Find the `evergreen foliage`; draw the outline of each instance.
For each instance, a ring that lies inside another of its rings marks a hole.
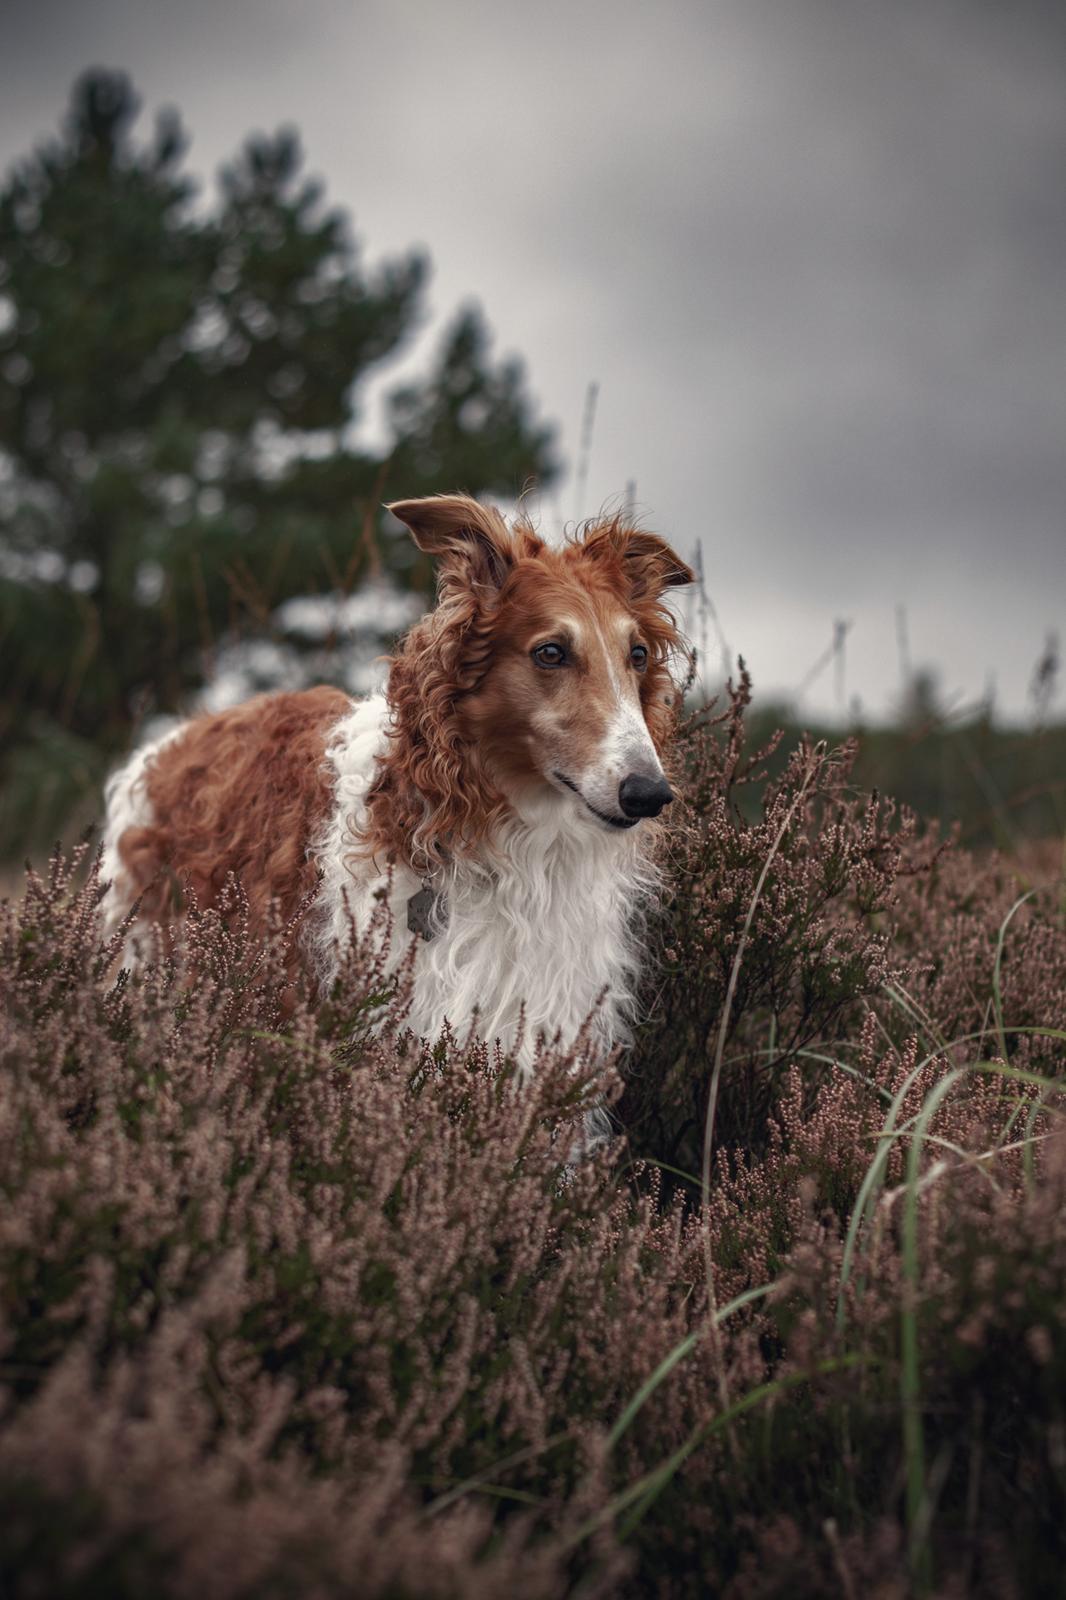
[[[275,608],[289,596],[349,588],[370,563],[403,573],[408,543],[390,538],[381,500],[457,487],[512,497],[555,472],[551,430],[536,420],[519,361],[493,362],[484,321],[468,307],[447,327],[428,373],[385,399],[386,447],[376,451],[352,442],[366,385],[419,325],[429,263],[417,252],[368,268],[341,212],[326,205],[321,185],[306,175],[294,132],[252,137],[220,174],[217,203],[205,208],[184,168],[185,137],[174,114],[163,114],[148,139],[135,134],[138,100],[124,76],[96,71],[77,83],[64,130],[10,173],[0,198],[0,670],[5,686],[6,781],[47,771],[94,775],[146,711],[174,708],[202,681],[207,653],[223,638],[264,631]],[[59,794],[53,807],[58,827],[72,796]]]

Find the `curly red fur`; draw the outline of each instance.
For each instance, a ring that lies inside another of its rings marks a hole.
[[[488,631],[472,597],[465,606],[442,608],[416,625],[408,634],[398,655],[392,658],[388,692],[395,733],[367,797],[368,823],[361,851],[407,862],[422,870],[447,851],[458,854],[475,845],[510,809],[485,771],[477,750],[463,738],[456,716],[456,697],[481,682],[488,651]]]
[[[166,922],[178,913],[187,886],[201,908],[213,907],[232,872],[241,880],[254,918],[261,924],[273,900],[287,920],[316,886],[317,870],[306,849],[332,807],[332,788],[323,757],[329,729],[350,709],[350,699],[338,689],[319,687],[304,692],[264,695],[222,713],[197,717],[177,739],[165,745],[147,767],[145,782],[154,824],[125,830],[119,845],[122,860],[142,898],[142,916]]]

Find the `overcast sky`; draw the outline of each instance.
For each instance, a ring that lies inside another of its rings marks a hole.
[[[350,210],[370,261],[420,243],[433,257],[432,311],[439,320],[469,297],[481,301],[502,351],[518,351],[573,466],[588,382],[601,386],[587,485],[578,508],[573,474],[540,514],[549,526],[635,488],[643,519],[689,553],[700,539],[709,587],[731,649],[745,653],[761,692],[797,690],[831,639],[835,618],[851,621],[843,678],[825,669],[801,701],[811,715],[857,695],[869,715],[887,711],[900,690],[896,608],[904,607],[912,660],[939,668],[945,690],[976,699],[992,681],[1001,711],[1023,715],[1031,671],[1050,629],[1066,642],[1066,7],[1061,0],[1005,4],[927,0],[603,0],[346,0],[5,0],[0,58],[0,163],[5,167],[58,123],[75,76],[90,64],[128,69],[149,111],[176,104],[192,137],[190,165],[208,180],[248,133],[294,122],[332,200]]]

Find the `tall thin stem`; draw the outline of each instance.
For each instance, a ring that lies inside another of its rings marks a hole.
[[[718,1321],[709,1209],[712,1146],[724,1050],[737,982],[751,927],[769,871],[793,819],[825,758],[826,744],[820,740],[812,749],[802,781],[781,823],[761,870],[745,919],[732,963],[716,1040],[705,1121],[701,1169],[701,1190],[704,1222],[703,1237],[710,1337],[713,1342],[719,1394],[723,1414],[731,1403],[721,1350],[721,1337]],[[736,1449],[730,1429],[731,1448]]]

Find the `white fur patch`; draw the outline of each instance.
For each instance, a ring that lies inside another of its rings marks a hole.
[[[579,787],[587,802],[602,814],[617,816],[620,812],[618,792],[621,782],[632,774],[663,779],[664,773],[644,717],[634,676],[621,670],[606,642],[604,648],[612,694],[611,711],[602,740],[581,774]],[[628,633],[629,624],[626,618],[625,628]]]
[[[431,941],[417,940],[411,1025],[420,1034],[436,1037],[446,1019],[463,1035],[477,1014],[477,1032],[513,1050],[522,1032],[518,1056],[524,1068],[531,1064],[538,1034],[571,1043],[603,995],[593,1026],[593,1039],[604,1050],[624,1040],[634,1005],[640,956],[635,929],[640,908],[654,890],[656,879],[637,829],[620,835],[589,827],[568,796],[550,793],[510,820],[480,857],[449,864],[432,883],[447,907],[445,924]],[[337,953],[349,937],[350,918],[365,929],[388,880],[372,863],[351,855],[365,821],[365,798],[388,735],[388,707],[381,696],[361,703],[333,731],[326,754],[335,776],[336,804],[332,818],[312,850],[324,874],[310,945],[319,976],[327,982],[336,971]],[[404,867],[393,874],[390,898],[394,931],[392,961],[397,964],[407,950],[406,902],[421,888],[421,879]]]
[[[352,922],[358,931],[365,932],[378,903],[376,895],[388,882],[372,861],[354,855],[366,822],[366,797],[388,739],[389,709],[384,695],[378,695],[353,703],[352,710],[333,727],[327,740],[326,757],[334,788],[334,809],[318,838],[310,842],[309,852],[324,874],[306,936],[306,945],[319,981],[329,983],[336,974],[339,950],[348,944]],[[394,917],[393,962],[402,956],[406,935],[406,901],[420,888],[420,881],[408,868],[395,869],[391,899]]]

